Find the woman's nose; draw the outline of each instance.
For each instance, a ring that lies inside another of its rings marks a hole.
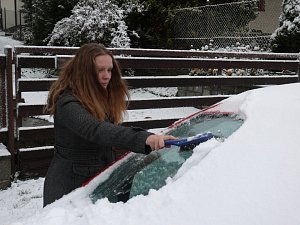
[[[103,74],[103,78],[107,78],[105,79],[110,78],[110,72],[108,71],[104,71]]]

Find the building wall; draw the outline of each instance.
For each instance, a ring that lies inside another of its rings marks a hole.
[[[15,4],[14,6],[15,0],[0,0],[2,10],[3,9],[10,10],[14,11],[15,9]],[[20,0],[16,0],[16,4],[17,10],[20,10],[22,4],[23,4]]]
[[[272,33],[278,28],[279,24],[279,17],[281,13],[283,0],[264,0],[265,2],[265,11],[260,11],[259,14],[255,20],[250,22],[249,27],[251,31],[252,29],[261,31],[264,33]]]
[[[20,24],[20,17],[19,10],[20,10],[23,3],[19,0],[0,0],[1,9],[2,11],[2,15],[1,28],[4,30],[15,26]],[[15,4],[16,2],[16,6],[15,8]],[[16,9],[17,11],[17,12],[15,11]],[[16,20],[17,17],[17,22]]]

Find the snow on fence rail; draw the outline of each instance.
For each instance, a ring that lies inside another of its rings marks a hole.
[[[271,85],[299,82],[299,54],[253,53],[229,52],[217,52],[182,50],[135,49],[127,49],[115,48],[111,50],[116,57],[120,64],[122,69],[149,71],[154,71],[155,76],[131,76],[123,77],[127,82],[130,88],[171,87],[224,86],[241,86],[254,88],[258,85]],[[34,118],[43,114],[43,104],[29,104],[23,102],[22,94],[29,92],[47,91],[56,78],[28,79],[21,76],[23,70],[34,68],[53,69],[58,69],[73,56],[78,48],[74,47],[17,46],[7,55],[0,59],[0,73],[4,74],[2,68],[6,69],[6,77],[1,76],[1,87],[7,85],[7,81],[13,77],[12,66],[15,67],[14,85],[16,90],[14,106],[5,108],[7,115],[12,115],[15,109],[15,117],[8,116],[10,123],[15,120],[15,126],[13,131],[3,129],[1,136],[14,136],[4,140],[8,140],[9,151],[17,158],[13,171],[18,170],[25,176],[44,175],[49,164],[54,149],[48,146],[53,146],[53,125],[36,126],[24,124],[24,119]],[[209,106],[228,97],[230,95],[210,95],[208,96],[187,96],[167,98],[163,97],[152,99],[146,99],[132,100],[129,105],[129,109],[141,109],[188,106],[199,107]],[[193,68],[248,68],[263,69],[282,72],[287,70],[289,74],[279,73],[281,75],[263,76],[190,76],[186,73],[175,76],[167,73],[172,69],[188,69]],[[128,126],[138,126],[146,128],[152,128],[165,127],[172,124],[176,119],[171,119],[134,121],[123,123]],[[7,104],[7,98],[2,90],[1,95],[1,103]],[[2,108],[1,121],[5,121]],[[14,88],[5,88],[11,92]]]
[[[188,50],[181,50],[159,49],[119,48],[109,48],[114,55],[127,55],[134,56],[153,57],[157,56],[158,57],[198,57],[221,58],[238,58],[277,59],[298,59],[299,54],[295,53],[280,53],[252,52],[245,52],[223,51],[210,51]],[[15,55],[27,54],[52,55],[73,55],[79,47],[64,47],[42,46],[16,46],[14,51]]]

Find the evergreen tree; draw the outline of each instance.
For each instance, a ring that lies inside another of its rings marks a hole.
[[[145,6],[145,10],[141,12],[132,12],[126,19],[129,29],[136,30],[140,37],[139,39],[132,39],[134,47],[153,48],[173,48],[172,40],[174,36],[173,28],[177,26],[178,22],[182,23],[188,26],[192,24],[201,24],[201,21],[195,21],[192,10],[185,12],[190,15],[184,18],[174,14],[174,9],[197,7],[203,6],[208,4],[221,4],[233,2],[239,2],[243,0],[210,0],[209,2],[206,0],[167,0],[163,1],[159,0],[141,0]],[[250,21],[256,17],[255,11],[256,5],[255,1],[252,5],[250,2],[247,6],[241,5],[236,5],[235,15],[223,15],[224,19],[232,19],[233,27],[241,29],[245,27]],[[243,17],[244,13],[249,11],[253,12],[252,16],[247,18]],[[225,13],[221,12],[214,12],[219,14],[219,16]],[[222,29],[216,31],[221,31],[225,27],[221,27]],[[125,1],[127,0],[119,0],[119,2]],[[208,15],[203,15],[204,17]]]
[[[85,43],[92,42],[102,43],[109,47],[130,47],[130,39],[127,33],[127,26],[124,20],[125,15],[137,7],[127,1],[127,3],[121,7],[108,0],[81,0],[74,8],[70,17],[62,19],[57,23],[48,39],[49,40],[48,45],[73,46],[79,46]]]
[[[279,28],[276,29],[272,36],[271,49],[275,52],[289,52],[296,53],[300,52],[300,0],[284,0],[282,7],[282,12],[279,18]]]
[[[60,20],[65,17],[69,16],[73,7],[79,0],[20,0],[23,2],[22,9],[22,13],[24,17],[25,21],[25,31],[24,40],[26,44],[41,45],[45,45],[44,40],[50,34],[53,29],[56,22]]]

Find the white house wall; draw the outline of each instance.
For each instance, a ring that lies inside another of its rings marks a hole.
[[[16,23],[15,20],[15,15],[16,17],[15,10],[16,9],[17,9],[17,24],[19,24],[19,13],[18,13],[21,8],[22,4],[23,4],[20,0],[16,0],[16,8],[15,7],[15,1],[13,0],[0,0],[3,15],[2,17],[4,21],[3,22],[3,26],[7,28],[14,27]],[[4,8],[5,10],[5,14],[7,15],[4,15]]]
[[[15,7],[14,3],[15,1],[13,0],[0,0],[2,9],[5,8],[6,10],[10,10],[15,11]],[[17,7],[17,10],[20,10],[21,6],[23,3],[19,0],[16,1]]]
[[[265,0],[265,11],[261,11],[255,20],[250,22],[249,25],[250,30],[252,30],[252,29],[261,31],[264,33],[273,33],[279,25],[279,17],[281,13],[282,7],[282,0]]]

